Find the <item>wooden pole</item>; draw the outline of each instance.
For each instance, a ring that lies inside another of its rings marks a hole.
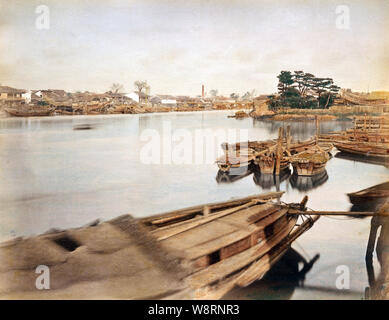
[[[367,115],[365,112],[364,117],[364,131],[366,131],[366,122],[367,118],[366,120]]]
[[[286,139],[286,147],[287,151],[291,152],[290,151],[291,137],[290,129],[290,125],[287,126]]]
[[[228,161],[228,159],[229,153],[228,155],[229,151],[229,145],[230,144],[226,143],[225,153],[226,157],[226,161],[225,161],[227,165]]]
[[[279,129],[278,136],[278,140],[276,154],[276,163],[275,174],[278,175],[280,174],[280,166],[282,155],[282,149],[283,131],[283,127],[280,127]]]
[[[315,140],[315,144],[318,145],[319,128],[318,117],[316,114],[315,119],[316,133]]]

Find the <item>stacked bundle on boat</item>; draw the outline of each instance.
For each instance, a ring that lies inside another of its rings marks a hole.
[[[323,172],[325,169],[326,164],[330,158],[330,152],[333,148],[332,144],[326,143],[322,143],[316,145],[305,151],[303,151],[295,155],[291,159],[291,163],[293,167],[294,173],[299,176],[313,176]]]

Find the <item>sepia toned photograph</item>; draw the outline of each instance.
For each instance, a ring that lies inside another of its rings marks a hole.
[[[234,319],[244,311],[239,301],[278,300],[389,300],[389,36],[389,2],[385,0],[94,0],[0,0],[0,300],[149,300],[142,310],[143,316],[181,318],[191,315],[229,315]],[[181,307],[176,300],[203,301],[189,308]],[[219,301],[211,306],[205,300]]]

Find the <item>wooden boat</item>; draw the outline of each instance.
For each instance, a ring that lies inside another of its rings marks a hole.
[[[332,149],[333,151],[334,145],[332,143],[324,142],[318,142],[318,147],[319,145],[320,149],[328,153],[331,153]]]
[[[364,204],[367,202],[383,203],[384,202],[389,198],[389,181],[384,183],[383,183],[364,189],[357,192],[349,193],[347,195],[349,198],[351,203],[356,205],[360,204]]]
[[[316,144],[316,142],[315,138],[313,138],[303,141],[291,142],[289,148],[289,152],[290,150],[291,154],[295,154],[308,149]]]
[[[337,132],[333,132],[319,135],[319,141],[338,142],[356,141],[358,142],[389,143],[389,122],[388,118],[373,118],[364,116],[366,117],[358,117],[354,118],[354,124],[353,128],[348,129],[344,131]]]
[[[300,152],[292,157],[290,161],[292,165],[294,170],[294,174],[301,176],[313,176],[318,174],[324,171],[326,164],[330,158],[328,150],[332,150],[332,145],[327,146],[323,150],[318,144],[308,150]]]
[[[225,172],[229,172],[231,169],[243,167],[248,167],[255,159],[255,155],[254,150],[253,150],[249,148],[248,149],[244,149],[238,150],[234,152],[233,150],[229,150],[228,152],[216,159],[216,163],[221,171]]]
[[[368,157],[381,159],[385,161],[389,161],[389,145],[380,143],[362,142],[335,142],[334,145],[338,150],[347,153]]]
[[[245,149],[251,149],[257,152],[263,151],[264,150],[276,144],[278,142],[275,140],[268,140],[266,141],[254,141],[240,142],[233,144],[223,143],[222,142],[221,147],[225,153],[229,151],[239,151]]]
[[[295,209],[304,210],[306,201],[288,206],[275,204],[269,200],[279,198],[283,193],[275,192],[222,202],[192,207],[146,218],[134,219],[128,214],[103,223],[95,222],[86,227],[61,231],[55,230],[39,236],[23,239],[18,239],[0,245],[0,255],[2,262],[0,269],[0,299],[98,299],[107,298],[124,299],[217,299],[221,297],[235,286],[245,286],[262,277],[282,256],[290,247],[291,243],[312,226],[318,217],[306,219],[301,215],[302,222],[297,224],[297,215],[293,213]],[[34,271],[38,265],[50,266],[50,290],[37,290],[35,283],[38,276]]]
[[[244,118],[249,117],[249,114],[245,113],[247,112],[242,111],[238,111],[233,115],[227,117],[232,118]]]
[[[254,141],[240,142],[233,144],[228,144],[226,143],[220,144],[225,153],[228,150],[237,150],[249,148],[255,150],[253,151],[259,152],[263,151],[277,144],[277,139],[272,140],[262,141]],[[311,146],[315,145],[316,142],[314,138],[303,141],[299,141],[295,142],[291,141],[289,145],[289,151],[293,154],[309,149]],[[288,147],[287,146],[287,142],[283,141],[284,148]]]
[[[4,110],[9,114],[12,116],[21,117],[43,116],[49,116],[53,113],[55,109],[54,108],[42,107],[32,107],[28,108],[5,108]]]
[[[259,155],[257,153],[254,163],[259,167],[261,174],[276,174],[277,156],[278,152],[276,147],[267,149]],[[284,149],[281,151],[280,166],[279,173],[289,168],[290,160],[291,153]]]

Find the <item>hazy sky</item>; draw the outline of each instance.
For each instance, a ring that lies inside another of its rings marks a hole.
[[[108,90],[113,82],[122,83],[127,92],[132,91],[134,80],[148,80],[152,93],[199,95],[201,91],[201,84],[205,84],[206,90],[217,89],[223,94],[240,93],[253,89],[260,93],[270,93],[276,91],[279,70],[302,70],[324,77],[333,77],[337,85],[358,91],[389,90],[388,68],[389,64],[389,0],[332,0],[194,1],[112,1],[0,0],[0,83],[20,88],[33,89],[57,88],[71,91],[80,90],[103,92]],[[50,26],[48,30],[40,30],[35,27],[35,20],[40,15],[34,12],[38,5],[47,5],[50,10]],[[336,9],[337,5],[347,5],[350,10],[350,29],[338,29],[336,23]]]

